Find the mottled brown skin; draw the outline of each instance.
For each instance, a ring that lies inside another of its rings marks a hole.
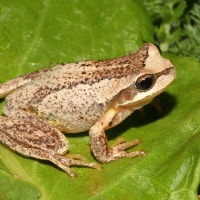
[[[70,165],[78,165],[96,168],[100,167],[94,163],[87,163],[73,158],[69,158],[62,156],[67,153],[69,144],[66,138],[61,132],[73,133],[82,132],[88,130],[90,138],[92,150],[97,160],[103,163],[111,162],[123,157],[132,157],[145,155],[143,151],[127,152],[124,150],[140,143],[139,139],[129,142],[117,144],[113,147],[108,146],[107,139],[104,130],[108,129],[120,123],[135,110],[140,108],[148,103],[156,96],[164,90],[174,79],[176,75],[176,70],[170,61],[161,57],[157,47],[149,43],[143,45],[139,51],[116,59],[101,61],[89,61],[59,65],[52,68],[46,69],[28,74],[17,78],[0,85],[0,97],[6,97],[6,104],[4,107],[3,112],[6,117],[0,117],[0,140],[14,150],[26,156],[34,157],[40,159],[49,160],[65,171],[72,177],[76,176],[69,168]],[[137,82],[144,79],[149,74],[154,77],[155,81],[151,87],[144,91],[137,88]]]

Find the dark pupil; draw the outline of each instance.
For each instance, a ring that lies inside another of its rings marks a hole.
[[[148,90],[150,87],[151,89],[151,87],[153,83],[153,78],[151,77],[147,77],[139,83],[140,87],[140,89],[144,90]]]

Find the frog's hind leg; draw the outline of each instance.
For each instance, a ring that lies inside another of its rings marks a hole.
[[[25,156],[36,158],[44,160],[49,160],[68,173],[71,177],[75,177],[75,174],[71,171],[70,166],[73,165],[84,166],[93,168],[100,169],[99,164],[85,162],[73,158],[69,158],[65,156],[68,150],[69,145],[68,141],[64,135],[58,130],[51,126],[46,122],[34,115],[23,110],[13,110],[8,113],[10,118],[6,117],[0,117],[0,141],[8,146],[13,150]]]
[[[21,154],[28,157],[32,157],[44,160],[48,160],[52,162],[56,165],[63,170],[68,173],[69,176],[73,178],[77,177],[77,176],[70,168],[71,165],[83,166],[88,167],[99,169],[101,169],[100,165],[99,165],[96,163],[91,163],[83,162],[69,158],[67,158],[67,157],[55,154],[49,154],[46,152],[39,149],[34,148],[28,145],[24,146],[23,145],[19,143],[19,144],[11,138],[1,129],[0,131],[1,141],[8,146],[13,150],[16,151]],[[2,128],[1,123],[0,124],[0,128]],[[3,138],[2,136],[3,134]]]

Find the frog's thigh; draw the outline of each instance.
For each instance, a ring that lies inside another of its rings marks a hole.
[[[0,124],[1,140],[13,149],[24,155],[29,156],[34,156],[32,151],[29,152],[29,148],[34,149],[32,148],[38,149],[42,152],[43,151],[47,153],[54,154],[56,153],[62,155],[66,153],[68,149],[68,142],[64,136],[60,137],[62,133],[59,134],[59,131],[55,130],[56,129],[49,127],[46,123],[42,124],[41,122],[37,124],[34,118],[33,123],[16,119],[14,119],[6,117],[0,117]],[[41,159],[44,159],[44,157],[41,153]],[[37,158],[39,158],[38,155]]]
[[[57,153],[61,155],[65,154],[68,150],[69,144],[67,138],[58,130],[42,119],[31,113],[24,110],[17,109],[9,110],[5,109],[5,114],[10,118],[1,118],[1,125],[7,121],[7,126],[9,126],[8,122],[9,122],[11,127],[7,128],[7,134],[14,138],[12,139],[21,143],[27,143],[33,146],[34,147],[45,150],[45,151]],[[4,126],[4,130],[6,130],[5,124]],[[13,133],[16,129],[17,133]]]
[[[145,154],[144,150],[129,152],[123,151],[126,149],[141,143],[140,139],[136,139],[132,141],[119,144],[113,147],[112,148],[108,146],[108,144],[106,136],[104,130],[109,127],[109,123],[114,121],[113,120],[118,112],[117,110],[111,109],[99,120],[92,126],[89,132],[92,150],[97,160],[103,163],[105,163],[113,161],[123,157],[129,157],[142,156]],[[117,124],[121,120],[114,120]]]

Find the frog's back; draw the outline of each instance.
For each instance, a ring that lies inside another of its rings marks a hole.
[[[35,113],[39,116],[46,119],[58,127],[68,132],[78,132],[88,130],[96,121],[103,114],[112,106],[120,92],[121,91],[127,88],[132,84],[133,72],[138,71],[143,67],[142,59],[136,58],[136,53],[132,53],[119,59],[108,60],[104,61],[88,61],[76,63],[59,65],[35,78],[29,83],[18,89],[13,93],[7,97],[7,106],[28,110]]]

